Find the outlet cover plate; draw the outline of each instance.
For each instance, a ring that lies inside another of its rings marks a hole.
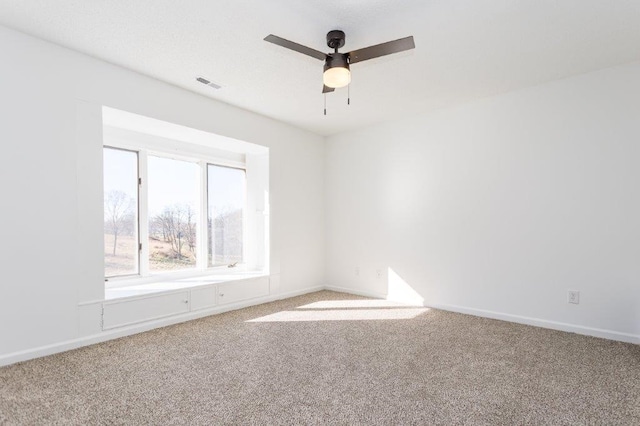
[[[568,293],[568,303],[573,304],[579,304],[580,302],[580,292],[578,291],[569,290]]]

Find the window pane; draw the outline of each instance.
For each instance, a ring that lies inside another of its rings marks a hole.
[[[103,148],[104,174],[104,230],[105,252],[105,276],[109,277],[121,275],[138,274],[139,268],[137,219],[138,205],[138,187],[137,152],[108,148]]]
[[[200,168],[196,163],[176,160],[160,157],[148,156],[148,200],[149,222],[149,267],[151,272],[156,272],[192,268],[196,266],[197,245],[196,236],[197,232]]]
[[[209,266],[215,266],[226,265],[243,261],[243,220],[245,200],[245,170],[212,165],[208,165],[208,247],[209,257],[208,262]]]

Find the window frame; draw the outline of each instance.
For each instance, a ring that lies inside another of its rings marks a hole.
[[[136,174],[137,178],[136,189],[136,220],[134,223],[135,229],[134,234],[137,238],[138,250],[136,250],[137,273],[107,276],[106,273],[106,269],[104,276],[105,282],[118,278],[129,279],[137,277],[141,275],[141,254],[140,245],[141,241],[140,228],[140,206],[141,202],[140,185],[140,154],[138,151],[131,149],[108,145],[103,145],[103,154],[105,148],[108,149],[123,151],[133,153],[136,155]],[[103,192],[104,190],[104,181],[103,183]],[[103,205],[103,213],[104,211],[104,203]],[[105,248],[103,243],[103,245],[103,251]],[[104,164],[104,158],[103,160],[103,166]]]
[[[209,165],[226,168],[240,170],[244,171],[244,195],[243,204],[242,227],[242,238],[243,242],[242,247],[242,262],[238,262],[237,266],[241,267],[246,265],[247,252],[247,230],[248,226],[247,219],[248,200],[247,177],[247,172],[246,167],[242,167],[218,164],[210,162],[205,162],[204,167],[205,174],[204,177],[205,203],[203,211],[206,216],[205,221],[206,227],[204,237],[205,252],[206,256],[203,260],[205,263],[205,269],[210,270],[217,270],[227,268],[227,265],[209,266],[209,256],[210,254],[208,250],[209,232],[208,228],[209,200],[208,194],[209,172]]]
[[[174,150],[153,148],[127,143],[112,143],[104,144],[102,148],[117,149],[137,153],[138,197],[138,206],[136,223],[138,243],[138,274],[105,276],[106,287],[122,287],[163,280],[179,279],[207,275],[211,275],[229,270],[226,265],[208,267],[208,228],[207,224],[208,212],[208,165],[238,169],[245,172],[243,210],[243,261],[236,266],[233,271],[242,271],[246,269],[247,225],[248,199],[247,170],[246,163],[205,154]],[[181,161],[185,161],[197,164],[200,170],[199,189],[197,233],[197,255],[195,268],[191,268],[151,273],[149,265],[149,225],[148,196],[148,156],[152,156]]]

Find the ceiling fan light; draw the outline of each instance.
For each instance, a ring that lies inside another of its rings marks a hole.
[[[340,88],[348,85],[351,80],[351,76],[349,68],[339,67],[334,67],[325,70],[323,74],[323,82],[327,87],[334,88]]]

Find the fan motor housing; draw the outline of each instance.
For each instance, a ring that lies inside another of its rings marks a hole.
[[[331,68],[340,67],[348,69],[350,68],[349,65],[348,54],[335,53],[331,53],[327,55],[324,67],[324,71],[325,71]]]

